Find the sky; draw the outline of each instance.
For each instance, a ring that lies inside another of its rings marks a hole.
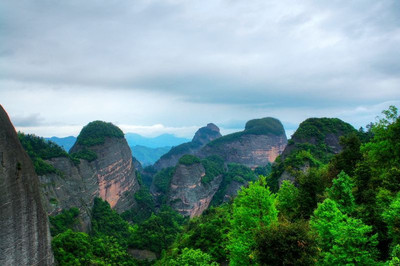
[[[168,0],[131,1],[113,0],[58,1],[46,0],[5,0],[0,2],[0,104],[5,108],[17,130],[46,137],[77,135],[83,126],[94,120],[113,122],[125,132],[133,132],[148,136],[155,136],[164,133],[190,138],[198,128],[212,122],[219,126],[223,134],[242,130],[247,120],[271,116],[281,120],[289,137],[303,120],[310,117],[338,117],[358,128],[376,120],[377,116],[390,105],[400,106],[400,1],[394,0],[267,1],[213,0],[192,1]]]

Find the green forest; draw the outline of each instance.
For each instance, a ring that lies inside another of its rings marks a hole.
[[[281,155],[271,167],[258,168],[253,171],[241,165],[229,163],[224,170],[224,163],[219,157],[202,159],[189,155],[183,156],[179,162],[184,165],[203,164],[207,173],[203,181],[205,185],[217,175],[224,174],[222,183],[228,184],[233,180],[249,181],[230,202],[222,203],[221,194],[216,194],[211,207],[200,216],[190,219],[182,216],[164,204],[156,206],[148,187],[144,185],[138,172],[141,188],[134,196],[139,207],[120,214],[111,209],[108,203],[99,198],[95,199],[91,215],[91,229],[89,233],[76,232],[76,225],[79,221],[79,209],[72,208],[50,218],[53,250],[56,259],[60,265],[303,265],[400,265],[400,120],[397,107],[391,106],[378,121],[358,130],[339,120],[306,120],[289,142],[291,146],[290,153]],[[154,184],[161,192],[166,193],[175,168],[166,168],[155,175]],[[340,143],[342,150],[337,154],[324,144],[323,140],[327,131],[341,133]],[[34,162],[46,159],[41,153],[34,153],[30,145],[44,146],[39,142],[26,141],[33,137],[20,134],[20,138]],[[130,250],[145,250],[153,252],[158,259],[150,261],[134,259],[130,254]],[[49,157],[69,156],[50,145]],[[289,173],[293,180],[280,180],[281,173]]]

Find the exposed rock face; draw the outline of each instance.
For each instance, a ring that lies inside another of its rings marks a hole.
[[[49,226],[47,215],[43,207],[40,194],[38,178],[34,170],[32,162],[24,150],[19,141],[16,133],[4,109],[0,105],[0,200],[1,204],[0,213],[0,265],[51,265],[55,262],[51,250]]]
[[[160,158],[154,165],[154,167],[157,171],[168,167],[172,167],[176,165],[181,157],[186,154],[195,154],[205,145],[211,141],[221,137],[220,130],[215,124],[210,123],[205,127],[200,128],[195,134],[191,142],[184,143],[173,148],[167,153]]]
[[[80,222],[77,226],[77,230],[88,232],[90,228],[90,211],[93,204],[94,197],[97,195],[97,180],[88,162],[82,159],[79,167],[74,165],[72,161],[64,156],[59,158],[54,158],[48,161],[46,161],[64,173],[62,177],[53,173],[40,176],[41,190],[44,197],[44,204],[49,215],[57,215],[64,209],[75,207],[80,208]],[[85,174],[85,178],[81,176]]]
[[[202,212],[207,209],[222,180],[222,175],[215,177],[209,184],[204,184],[200,181],[205,174],[205,170],[202,164],[198,163],[190,165],[179,164],[176,169],[171,181],[169,194],[167,203],[174,209],[183,215],[193,217],[201,215]]]
[[[84,178],[90,179],[92,175],[96,176],[98,189],[96,189],[96,193],[104,200],[108,201],[111,207],[120,212],[131,208],[134,203],[133,194],[139,189],[139,185],[135,173],[131,152],[129,146],[124,138],[106,138],[104,144],[89,147],[89,149],[97,154],[97,159],[89,163],[90,167],[89,169],[81,170],[82,176]],[[81,146],[76,144],[71,148],[71,152],[78,152],[83,149]]]
[[[251,120],[247,123],[244,131],[224,136],[216,140],[211,142],[202,148],[197,154],[199,157],[206,157],[212,155],[217,155],[224,159],[225,162],[232,162],[242,164],[254,168],[258,166],[264,166],[268,163],[274,162],[277,156],[279,156],[285,148],[287,143],[287,139],[282,125],[278,120],[271,118],[262,118],[264,119]],[[274,131],[268,128],[269,124],[274,124]],[[251,126],[255,124],[258,126]]]
[[[217,138],[221,137],[220,130],[215,124],[211,123],[210,123],[205,127],[203,127],[198,130],[192,140],[192,142],[199,145],[199,146],[203,146],[208,143]]]
[[[108,202],[112,208],[119,212],[131,209],[135,203],[133,195],[139,188],[139,186],[135,171],[134,163],[129,146],[124,138],[116,138],[106,137],[104,143],[86,148],[76,143],[71,149],[71,153],[78,152],[84,149],[89,149],[97,154],[97,159],[90,162],[86,160],[81,159],[79,164],[75,165],[69,158],[64,157],[48,160],[47,162],[63,173],[63,177],[56,174],[48,174],[40,177],[42,187],[42,191],[45,196],[45,203],[47,211],[51,215],[56,215],[64,209],[68,209],[72,207],[78,207],[80,210],[80,223],[77,229],[87,232],[90,226],[90,214],[93,203],[95,197],[100,197]]]

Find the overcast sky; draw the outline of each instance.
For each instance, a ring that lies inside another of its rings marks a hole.
[[[244,1],[236,0],[168,1],[70,0],[66,1],[42,0],[5,0],[0,2],[0,101],[18,130],[47,137],[77,135],[84,124],[94,120],[105,120],[117,124],[126,132],[135,132],[148,136],[170,133],[191,138],[198,127],[212,121],[226,133],[242,129],[248,119],[272,116],[281,120],[290,136],[300,122],[309,117],[338,117],[358,127],[366,125],[391,104],[400,106],[400,0],[326,1],[272,1],[260,0]]]

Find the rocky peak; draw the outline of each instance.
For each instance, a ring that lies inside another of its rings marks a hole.
[[[197,153],[203,146],[207,144],[211,141],[215,140],[221,137],[220,131],[218,127],[213,123],[209,123],[207,126],[200,128],[195,134],[191,142],[184,143],[172,148],[169,152],[165,154],[153,165],[156,170],[160,170],[164,168],[171,167],[175,166],[178,162],[181,157],[186,154],[190,154],[192,155]]]
[[[280,155],[286,146],[287,140],[283,126],[279,120],[271,117],[265,117],[267,118],[256,119],[248,121],[243,131],[230,134],[221,137],[210,142],[201,149],[197,154],[199,156],[203,158],[213,155],[217,155],[224,159],[225,162],[231,162],[243,164],[250,167],[265,166],[266,164],[274,161],[276,157]]]
[[[111,207],[121,211],[129,209],[134,203],[132,194],[140,188],[135,173],[134,162],[132,158],[131,151],[122,131],[117,127],[111,123],[107,123],[102,121],[94,121],[85,126],[80,133],[75,144],[71,149],[70,153],[81,154],[93,154],[93,159],[90,163],[90,166],[97,178],[98,192],[99,196],[104,200],[108,201]]]
[[[46,159],[46,162],[56,169],[58,172],[48,173],[39,176],[41,183],[41,187],[45,200],[47,212],[51,215],[56,215],[64,209],[68,209],[72,207],[76,207],[80,209],[80,214],[81,222],[77,227],[81,230],[86,232],[90,230],[90,215],[93,202],[95,197],[100,197],[108,202],[112,208],[119,212],[129,210],[135,205],[134,194],[139,188],[138,181],[135,172],[135,162],[132,157],[130,149],[121,130],[110,123],[95,121],[84,127],[78,137],[77,141],[71,149],[69,156],[52,158]],[[63,173],[61,177],[59,173]]]
[[[203,127],[198,130],[192,140],[192,142],[197,144],[201,145],[201,146],[206,144],[213,140],[222,136],[220,133],[220,129],[214,124],[213,123],[209,123],[206,127]]]
[[[47,215],[42,205],[38,179],[31,161],[21,145],[14,128],[4,110],[0,105],[0,201],[2,205],[0,209],[0,265],[51,265],[55,262],[51,251],[49,227]]]

